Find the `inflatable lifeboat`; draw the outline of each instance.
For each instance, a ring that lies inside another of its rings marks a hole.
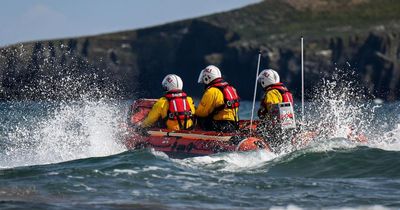
[[[144,120],[147,115],[156,101],[156,99],[140,99],[133,102],[130,108],[128,116],[127,136],[124,139],[124,143],[127,148],[132,150],[134,149],[151,148],[157,151],[162,151],[171,157],[182,158],[196,156],[209,155],[222,152],[246,151],[263,150],[273,152],[280,149],[275,145],[273,149],[268,141],[257,136],[251,135],[250,129],[254,131],[259,121],[253,121],[253,128],[251,129],[249,120],[239,120],[239,132],[231,133],[225,133],[210,131],[206,131],[196,128],[192,130],[178,131],[172,131],[160,128],[160,125],[147,130],[140,130],[137,125]],[[315,130],[307,131],[305,130],[300,130],[294,132],[290,139],[291,144],[296,147],[304,147],[316,138],[321,131]],[[281,122],[281,126],[291,129],[295,129],[294,114],[287,113],[294,113],[292,108],[283,103],[279,105],[277,115]],[[354,142],[366,143],[367,139],[365,135],[354,131],[354,128],[349,126],[347,133],[347,139]]]
[[[196,128],[192,130],[178,131],[172,131],[155,127],[145,131],[137,130],[137,124],[143,121],[156,101],[155,99],[138,99],[132,104],[128,115],[128,132],[124,143],[128,149],[132,149],[151,148],[157,151],[161,151],[172,157],[181,158],[206,155],[209,155],[222,152],[249,151],[260,150],[271,151],[270,146],[264,141],[256,137],[247,135],[250,132],[245,132],[246,126],[248,127],[249,122],[244,120],[239,122],[242,132],[232,133],[222,133],[211,131],[206,131]]]

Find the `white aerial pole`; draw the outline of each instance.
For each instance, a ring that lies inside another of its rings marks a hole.
[[[304,39],[302,35],[301,40],[301,109],[302,121],[304,124]]]
[[[253,95],[253,99],[251,115],[250,126],[250,135],[252,131],[252,126],[254,114],[255,102],[257,91],[258,76],[259,72],[261,56],[261,51],[260,49],[258,57],[258,61],[256,75],[254,91]]]

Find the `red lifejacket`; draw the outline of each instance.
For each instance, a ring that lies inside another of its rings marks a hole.
[[[272,85],[271,85],[266,88],[266,92],[267,92],[274,89],[278,90],[282,96],[282,102],[289,102],[293,105],[292,106],[294,105],[293,101],[293,97],[291,92],[281,83],[277,83]],[[265,106],[267,106],[264,103],[265,99],[264,99],[262,104]]]
[[[231,109],[235,109],[239,107],[240,105],[240,98],[235,88],[226,82],[221,79],[217,79],[217,80],[208,85],[207,89],[213,87],[217,88],[223,93],[224,101],[224,106],[220,108],[224,109],[226,108]]]
[[[187,99],[187,94],[182,91],[170,91],[165,94],[165,98],[168,100],[169,104],[169,108],[167,113],[166,120],[177,120],[179,125],[181,129],[187,129],[186,125],[188,120],[192,118],[192,112],[189,103]],[[182,120],[184,121],[182,124]]]

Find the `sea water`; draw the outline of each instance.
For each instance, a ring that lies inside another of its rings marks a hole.
[[[367,101],[362,103],[344,103],[336,99],[329,98],[318,102],[308,103],[306,107],[307,121],[303,126],[312,129],[319,128],[321,132],[315,141],[305,146],[287,149],[278,154],[261,151],[228,153],[183,159],[171,159],[163,153],[148,149],[133,151],[128,151],[121,142],[123,136],[127,110],[131,101],[111,100],[86,100],[62,102],[0,102],[0,209],[130,209],[134,208],[147,209],[316,209],[399,209],[400,203],[400,103],[375,103]],[[367,144],[347,140],[344,131],[349,124],[368,137]],[[241,105],[240,115],[242,119],[250,118],[251,102],[245,100]]]

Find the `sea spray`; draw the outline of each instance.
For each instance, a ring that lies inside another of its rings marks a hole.
[[[115,104],[98,101],[94,102],[86,101],[61,107],[47,119],[38,125],[41,132],[37,133],[35,137],[42,140],[38,146],[39,150],[38,157],[45,158],[50,154],[59,158],[58,161],[62,161],[80,158],[99,156],[104,156],[114,154],[123,151],[122,145],[118,144],[118,139],[120,130],[119,125],[122,120],[121,115],[119,111],[119,107]]]
[[[3,156],[0,163],[0,167],[12,167],[26,165],[31,165],[52,163],[97,156],[105,156],[115,154],[126,150],[121,143],[120,134],[123,130],[120,126],[121,122],[124,120],[120,105],[114,101],[88,101],[66,102],[53,103],[42,106],[36,110],[36,119],[34,113],[31,113],[30,120],[24,120],[16,125],[8,124],[9,128],[7,133],[3,133],[8,143],[3,143],[4,150],[0,155]],[[11,105],[18,109],[24,109],[24,107],[18,107],[18,105]],[[23,120],[24,115],[19,116]],[[14,102],[7,102],[11,104]]]
[[[367,135],[374,115],[367,101],[367,94],[356,81],[349,79],[354,77],[354,71],[345,68],[343,69],[336,68],[334,74],[329,78],[323,78],[320,85],[313,92],[312,102],[308,104],[308,113],[306,125],[303,129],[308,130],[313,130],[318,133],[317,140],[325,141],[334,138],[349,138],[349,134],[360,134]],[[355,142],[349,141],[349,145]]]
[[[120,144],[122,131],[119,125],[125,120],[119,99],[119,87],[108,80],[109,72],[107,65],[102,68],[91,66],[86,57],[76,54],[73,43],[66,44],[50,42],[46,44],[38,43],[16,45],[10,48],[2,49],[0,56],[0,70],[7,76],[0,91],[0,97],[11,100],[0,105],[2,117],[0,128],[0,167],[9,167],[59,162],[89,157],[109,155],[124,151],[124,147]]]

